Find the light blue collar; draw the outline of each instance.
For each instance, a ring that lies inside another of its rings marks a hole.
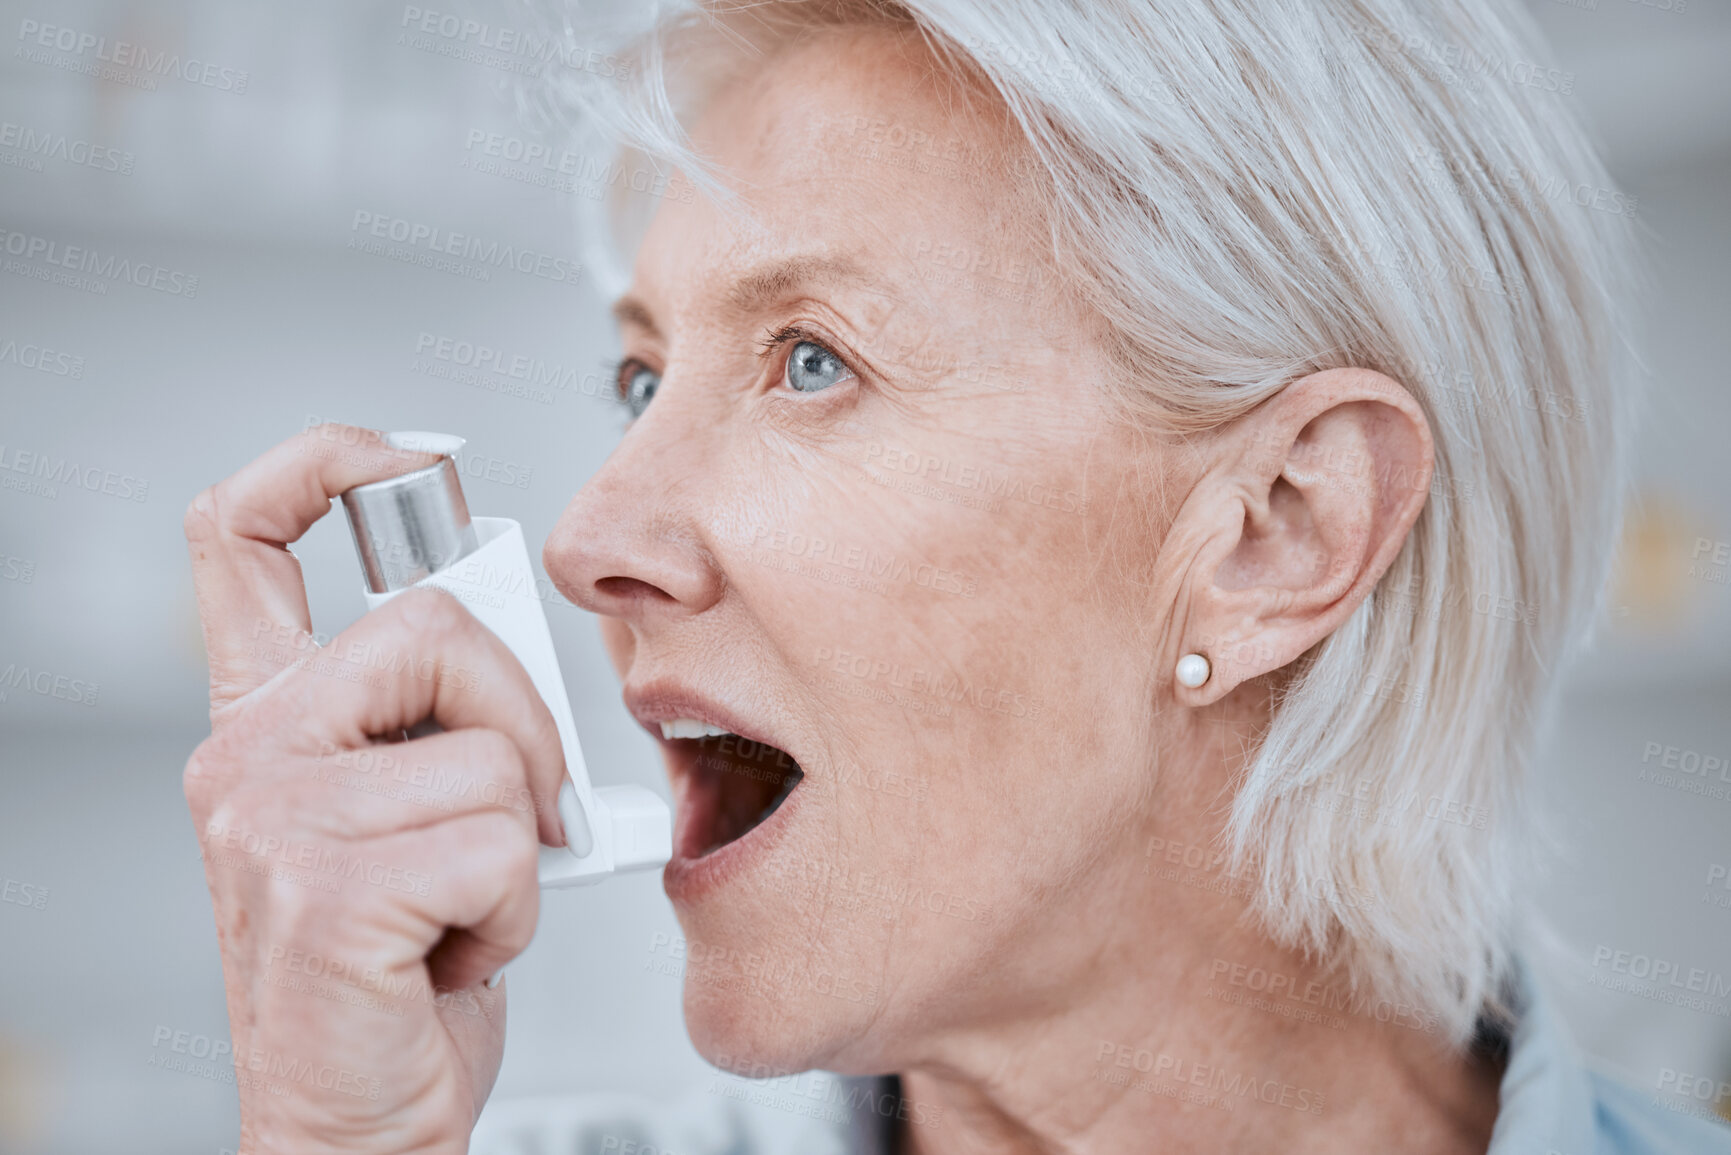
[[[1487,1155],[1589,1155],[1596,1150],[1595,1095],[1591,1080],[1570,1033],[1524,964],[1517,962],[1515,981],[1515,1009],[1518,1017],[1510,1039],[1505,1072],[1500,1085],[1500,1105]]]

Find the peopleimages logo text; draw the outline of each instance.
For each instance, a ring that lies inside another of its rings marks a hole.
[[[492,25],[486,22],[411,5],[405,6],[400,25],[412,39],[398,39],[410,47],[530,75],[534,69],[557,61],[560,65],[608,79],[625,79],[631,74],[631,61],[591,50],[550,34]],[[437,37],[442,44],[427,38]]]
[[[402,218],[360,209],[355,211],[351,225],[351,232],[476,264],[512,270],[555,282],[580,284],[581,264],[556,256],[485,239],[480,237]]]
[[[6,691],[21,690],[86,706],[93,706],[97,704],[100,687],[97,683],[44,669],[32,669],[14,662],[0,669],[0,701],[5,701]]]
[[[57,376],[82,378],[86,362],[83,357],[32,343],[21,343],[12,338],[0,339],[0,364],[10,363],[24,369],[29,369]]]
[[[129,176],[134,170],[135,159],[132,153],[114,147],[95,144],[87,140],[8,121],[0,121],[0,148],[15,149],[32,156]]]
[[[110,253],[105,256],[95,249],[69,244],[0,226],[0,253],[65,269],[111,281],[125,281],[140,287],[191,299],[197,296],[199,281],[197,276],[146,262],[138,262]]]
[[[22,18],[17,39],[29,46],[58,51],[92,59],[118,68],[134,70],[156,77],[173,77],[191,84],[239,94],[245,94],[249,80],[249,73],[164,51],[153,51],[140,45],[121,40],[111,42],[105,37],[71,28]]]
[[[57,457],[50,453],[23,450],[0,443],[0,481],[11,481],[5,474],[17,474],[46,483],[78,488],[125,500],[142,502],[148,499],[149,481],[96,466],[82,464],[70,457]]]

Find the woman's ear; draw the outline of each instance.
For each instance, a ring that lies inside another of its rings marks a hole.
[[[1429,425],[1416,400],[1403,386],[1383,374],[1363,369],[1334,369],[1303,377],[1223,431],[1209,456],[1209,464],[1181,508],[1162,549],[1178,587],[1164,660],[1179,703],[1198,707],[1218,700],[1245,681],[1289,664],[1338,627],[1367,596],[1400,551],[1429,492],[1435,454]],[[1192,652],[1209,660],[1208,680],[1188,687],[1173,675],[1179,660]]]

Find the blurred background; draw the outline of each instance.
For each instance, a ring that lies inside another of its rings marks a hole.
[[[605,379],[614,337],[590,285],[491,267],[486,277],[414,264],[410,247],[368,240],[370,221],[401,220],[522,248],[556,269],[583,260],[577,209],[600,196],[595,157],[523,119],[513,92],[522,59],[419,30],[430,7],[332,0],[6,0],[0,13],[0,673],[0,1152],[218,1152],[233,1146],[238,1120],[232,1085],[153,1065],[161,1030],[228,1038],[219,962],[194,831],[179,792],[183,761],[207,731],[205,668],[179,519],[191,495],[308,424],[323,421],[464,433],[466,489],[475,512],[517,518],[537,543],[623,430]],[[1649,239],[1655,277],[1647,298],[1655,403],[1642,440],[1642,488],[1598,648],[1570,673],[1540,774],[1560,841],[1557,869],[1536,886],[1557,938],[1540,968],[1593,1060],[1676,1110],[1712,1114],[1715,1103],[1670,1093],[1688,1077],[1731,1079],[1731,996],[1687,1008],[1605,985],[1616,951],[1731,976],[1731,380],[1731,68],[1731,5],[1690,0],[1531,0],[1587,119]],[[547,896],[536,943],[511,969],[511,1033],[496,1098],[588,1088],[674,1095],[711,1077],[686,1040],[666,944],[678,931],[655,874]],[[591,618],[556,599],[547,608],[596,780],[641,782],[666,795],[652,744],[624,714]],[[332,635],[362,612],[359,573],[345,525],[327,518],[299,546],[317,629]],[[153,270],[143,281],[52,275],[68,245]],[[83,38],[122,41],[200,63],[166,75],[100,56]],[[29,454],[69,460],[109,481],[92,489],[30,477]],[[528,21],[523,10],[445,3],[437,10],[509,30]],[[473,364],[473,346],[532,363],[528,381]],[[86,688],[57,697],[17,683],[21,669]],[[616,28],[628,10],[584,3],[583,17]]]

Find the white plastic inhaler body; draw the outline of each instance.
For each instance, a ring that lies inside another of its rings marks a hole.
[[[556,804],[568,845],[562,848],[541,847],[538,875],[543,889],[596,883],[618,871],[658,869],[671,858],[671,817],[667,804],[652,791],[636,785],[592,787],[521,527],[509,518],[469,518],[455,462],[462,438],[433,433],[393,433],[386,440],[395,447],[441,454],[438,465],[347,491],[342,497],[367,579],[366,602],[370,611],[409,588],[434,587],[452,594],[519,659],[556,723],[568,771]]]

